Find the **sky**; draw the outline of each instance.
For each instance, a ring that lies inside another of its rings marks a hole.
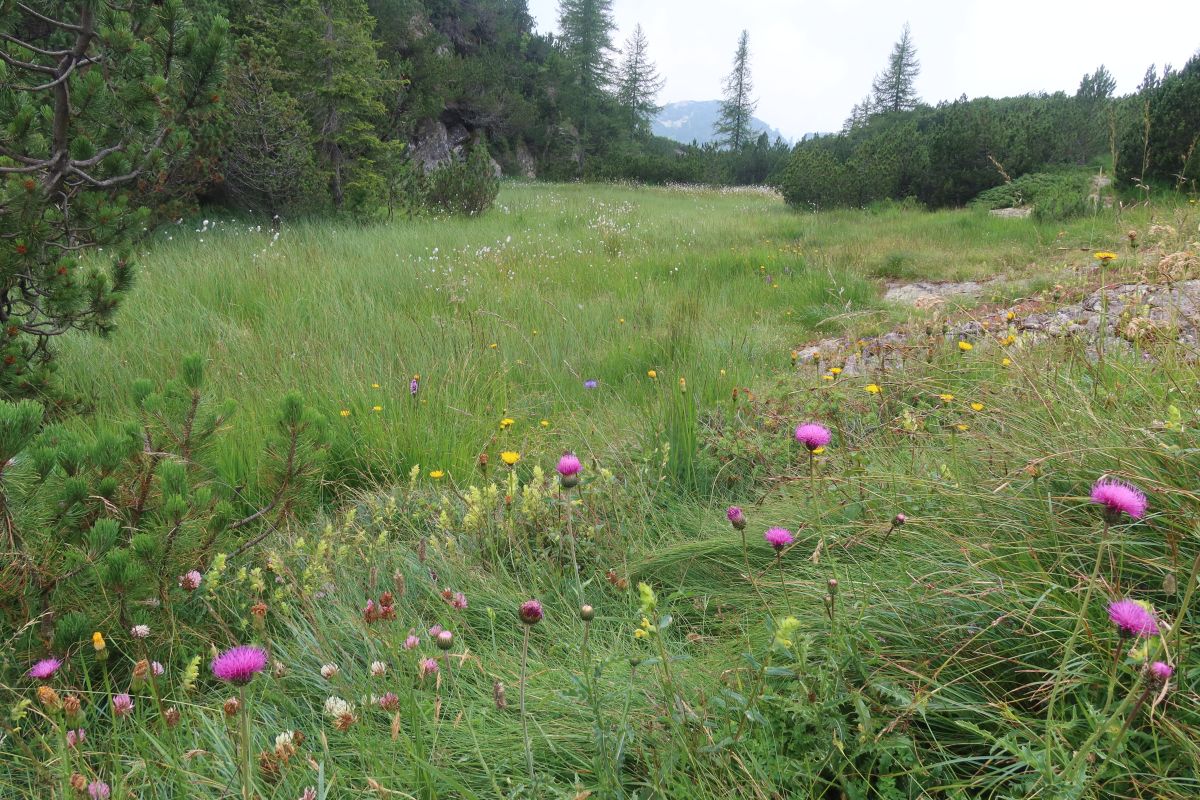
[[[620,47],[638,22],[644,27],[651,55],[666,83],[658,102],[719,99],[741,29],[748,29],[758,117],[793,139],[805,133],[839,131],[852,106],[868,93],[874,74],[882,71],[906,21],[910,24],[922,71],[915,84],[923,100],[933,103],[959,97],[1006,96],[1042,91],[1076,91],[1081,77],[1103,63],[1116,78],[1118,94],[1134,91],[1150,64],[1181,66],[1200,48],[1200,1],[1166,0],[1153,4],[1153,14],[1134,9],[1127,0],[1007,0],[987,3],[976,0],[733,0],[612,0]],[[540,32],[557,31],[557,0],[527,0]]]

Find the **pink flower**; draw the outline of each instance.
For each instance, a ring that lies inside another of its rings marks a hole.
[[[420,642],[419,638],[415,635],[409,635],[406,639],[403,645],[404,649],[411,650],[419,646]]]
[[[186,591],[194,591],[199,588],[202,578],[201,573],[195,570],[192,570],[179,577],[179,586]]]
[[[385,711],[394,711],[398,709],[399,705],[399,697],[394,693],[389,691],[378,700],[378,704],[381,709]]]
[[[436,674],[439,670],[439,666],[436,660],[432,658],[426,658],[419,663],[419,672],[422,678],[428,675]]]
[[[134,705],[130,695],[124,693],[113,696],[112,701],[113,714],[117,717],[125,717],[131,713]]]
[[[1106,516],[1110,522],[1117,522],[1123,513],[1134,519],[1141,518],[1146,512],[1148,505],[1147,497],[1134,487],[1114,479],[1101,479],[1095,483],[1091,491],[1091,502],[1104,506]]]
[[[764,535],[764,539],[778,552],[793,542],[794,538],[789,530],[779,527],[774,527],[767,530]]]
[[[1169,664],[1161,661],[1155,661],[1149,667],[1149,674],[1154,681],[1160,684],[1164,684],[1170,679],[1173,674],[1174,670]]]
[[[449,630],[444,630],[438,634],[436,642],[438,648],[442,650],[449,650],[453,645],[453,635]]]
[[[520,621],[524,624],[532,626],[536,624],[542,620],[544,615],[543,609],[541,603],[535,599],[530,599],[521,604],[518,610],[518,614]]]
[[[62,662],[56,658],[48,658],[37,661],[27,672],[28,677],[40,680],[45,680],[53,676],[61,666]]]
[[[797,427],[795,431],[795,438],[811,452],[828,445],[831,441],[831,432],[826,428],[816,423],[807,423]]]
[[[90,800],[107,800],[110,796],[110,788],[108,784],[102,781],[97,780],[89,783],[87,789]]]
[[[244,685],[249,683],[257,673],[265,669],[267,662],[267,653],[259,647],[245,645],[235,647],[220,654],[211,663],[211,669],[215,677],[223,681],[237,685]]]
[[[160,662],[154,661],[150,665],[153,676],[161,676],[165,671],[163,666]]]
[[[69,747],[73,749],[84,742],[86,738],[86,733],[84,729],[80,728],[75,730],[68,730],[66,734],[66,740]]]
[[[556,469],[561,476],[568,477],[578,475],[582,469],[582,465],[579,459],[574,453],[568,452],[561,457],[556,467]]]
[[[451,606],[457,610],[462,610],[468,608],[468,602],[464,593],[460,592],[456,592],[451,601]]]
[[[1108,607],[1109,618],[1118,629],[1122,637],[1148,637],[1158,635],[1159,628],[1153,614],[1138,602],[1130,599],[1124,599],[1110,603]]]
[[[146,639],[150,634],[150,630],[149,626],[142,624],[134,625],[131,629],[131,636],[136,639]]]
[[[730,506],[727,510],[726,514],[727,518],[733,527],[738,530],[742,530],[746,527],[747,521],[743,511],[739,506]]]
[[[434,624],[428,631],[429,636],[435,638],[441,633],[443,629],[442,626]]]

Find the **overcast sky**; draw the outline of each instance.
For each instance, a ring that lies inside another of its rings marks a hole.
[[[1116,77],[1119,94],[1134,90],[1150,64],[1181,66],[1200,46],[1200,0],[1169,0],[1145,6],[1110,0],[1006,0],[986,3],[975,0],[923,0],[915,3],[890,0],[612,0],[620,45],[639,21],[647,33],[651,54],[666,82],[659,103],[720,98],[723,77],[729,72],[739,31],[749,30],[754,83],[759,103],[756,115],[793,139],[808,131],[838,131],[852,106],[868,92],[873,76],[884,68],[889,53],[905,22],[910,23],[922,70],[916,86],[924,101],[983,96],[1004,96],[1040,91],[1075,90],[1082,76],[1103,62]],[[540,31],[557,31],[557,0],[528,0]]]

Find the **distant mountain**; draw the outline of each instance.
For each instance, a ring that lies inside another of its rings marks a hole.
[[[708,101],[686,101],[671,103],[664,106],[652,124],[652,132],[656,135],[687,144],[697,141],[702,145],[714,139],[713,129],[720,112],[721,101],[716,100]],[[751,126],[756,136],[765,130],[772,142],[783,134],[758,118],[752,118]]]

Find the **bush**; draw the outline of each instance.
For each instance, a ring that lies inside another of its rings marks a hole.
[[[314,495],[324,447],[324,420],[295,396],[286,397],[277,414],[277,431],[266,444],[271,464],[265,496],[254,501],[220,478],[207,457],[234,410],[232,402],[211,402],[203,392],[204,368],[198,355],[184,359],[179,377],[157,390],[147,381],[135,381],[131,389],[139,417],[119,424],[97,422],[87,427],[79,421],[43,426],[43,407],[30,401],[0,403],[0,508],[4,510],[0,547],[11,556],[0,577],[11,599],[3,605],[0,638],[21,650],[66,654],[94,630],[128,630],[132,624],[146,624],[166,632],[179,617],[179,575],[195,570],[205,572],[217,561],[218,547],[230,545],[238,552],[248,549],[294,513],[303,498]],[[37,618],[38,626],[23,624]]]
[[[1050,173],[1030,173],[1005,184],[980,193],[969,205],[987,210],[1031,206],[1037,219],[1046,221],[1071,219],[1087,212],[1089,207],[1088,201],[1091,173],[1085,169]]]
[[[495,173],[489,152],[483,142],[475,142],[466,159],[454,161],[435,170],[426,178],[425,205],[435,212],[473,216],[479,215],[492,206],[499,191],[499,180]]]

